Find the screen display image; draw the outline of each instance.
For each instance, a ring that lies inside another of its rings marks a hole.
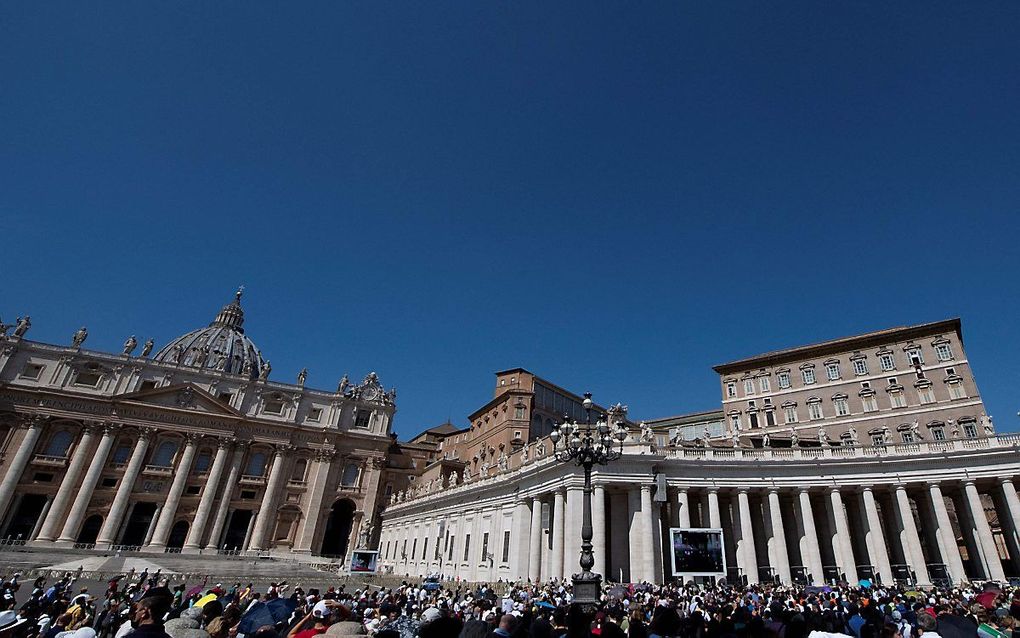
[[[377,556],[378,552],[374,551],[353,551],[352,554],[350,570],[352,573],[357,572],[371,572],[373,573],[377,571]]]
[[[673,575],[716,575],[725,576],[726,570],[722,529],[702,529],[670,528]]]

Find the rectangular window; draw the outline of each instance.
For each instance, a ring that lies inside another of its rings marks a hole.
[[[734,398],[737,396],[735,386],[735,382],[727,382],[726,387],[726,394],[727,398]]]
[[[43,370],[43,364],[27,363],[22,370],[20,374],[21,378],[37,380],[39,379]]]
[[[91,387],[97,387],[101,381],[102,375],[89,372],[79,372],[76,377],[75,381],[75,385]]]
[[[868,371],[867,360],[863,358],[853,360],[854,371],[856,375],[867,375]]]
[[[846,416],[850,414],[848,404],[848,400],[845,398],[839,398],[834,400],[835,411],[837,416]]]
[[[929,386],[930,387],[923,387],[918,389],[919,398],[920,404],[928,404],[935,403],[936,401],[934,394],[933,388]]]
[[[731,422],[731,431],[738,431],[741,427],[739,415],[734,414],[730,416]]]
[[[501,562],[504,564],[508,563],[509,559],[510,545],[511,532],[507,529],[504,533],[503,538],[502,555]]]
[[[789,407],[784,408],[785,416],[785,423],[797,423],[797,416],[796,407],[792,406],[787,406]]]
[[[803,380],[805,384],[811,384],[815,383],[815,374],[813,368],[807,368],[802,371]]]
[[[840,377],[840,369],[838,363],[831,363],[826,365],[826,370],[828,380],[838,380]]]
[[[322,408],[311,408],[309,412],[308,419],[311,422],[319,422],[321,418],[322,414]]]
[[[766,410],[766,426],[775,426],[776,422],[775,415],[773,410]]]
[[[755,392],[754,384],[752,379],[746,379],[744,382],[744,389],[745,395],[753,395]]]
[[[282,414],[284,405],[282,401],[274,400],[267,400],[264,405],[263,412],[269,414]]]
[[[470,534],[465,534],[465,543],[463,553],[463,557],[462,562],[467,562],[469,559],[470,544],[471,536]]]
[[[783,389],[786,389],[791,387],[790,375],[789,372],[782,372],[777,375],[779,387]]]
[[[890,353],[884,353],[879,356],[881,370],[886,371],[890,371],[895,369],[895,364],[893,355]]]
[[[977,433],[976,426],[973,422],[963,423],[963,430],[965,437],[970,438],[977,438]]]
[[[407,552],[406,554],[407,546],[407,539],[404,539],[402,544],[401,557],[404,560],[408,559],[407,558]]]
[[[417,552],[417,543],[418,539],[414,537],[412,545],[412,551],[410,557],[412,561],[414,560]]]
[[[953,399],[959,399],[966,398],[966,392],[961,382],[956,381],[948,383],[950,396]]]
[[[902,443],[906,444],[910,444],[915,443],[914,436],[913,432],[906,431],[901,434]]]
[[[953,357],[951,349],[950,344],[946,343],[940,343],[936,345],[936,354],[939,361],[950,361]]]
[[[889,394],[890,398],[890,403],[892,408],[901,408],[906,407],[906,403],[905,398],[902,392],[896,391]]]
[[[525,406],[515,406],[515,419],[525,419],[525,410],[526,410]]]
[[[358,410],[357,415],[356,413],[355,427],[360,428],[369,428],[369,421],[371,416],[371,412],[367,410]]]
[[[809,415],[810,420],[818,420],[823,418],[823,415],[820,403],[808,403]]]
[[[876,400],[875,396],[866,396],[862,398],[863,412],[874,412],[878,410],[877,400]]]
[[[912,366],[919,366],[923,364],[923,358],[920,349],[913,349],[908,351],[908,358]]]
[[[428,554],[427,552],[428,548],[429,538],[427,537],[424,539],[422,555],[422,560],[427,560],[427,556]]]
[[[750,428],[755,429],[759,427],[758,417],[756,412],[750,412],[748,416],[749,418]]]
[[[759,378],[759,382],[760,390],[763,392],[770,392],[770,383],[769,378],[764,376]]]
[[[931,437],[935,441],[945,441],[945,435],[944,428],[940,426],[933,426],[930,430]]]
[[[880,434],[875,434],[871,436],[872,445],[877,446],[881,446],[885,445],[884,435]]]
[[[449,537],[449,548],[447,560],[452,561],[453,559],[455,543],[455,536]]]
[[[481,550],[481,554],[480,561],[484,562],[487,560],[488,552],[488,547],[489,533],[485,532],[483,535]]]

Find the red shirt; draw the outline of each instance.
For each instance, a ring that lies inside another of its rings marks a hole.
[[[325,633],[326,629],[314,628],[301,631],[295,634],[294,638],[313,638],[318,635]]]

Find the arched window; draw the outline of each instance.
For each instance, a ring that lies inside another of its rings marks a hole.
[[[132,446],[131,442],[122,442],[116,449],[113,456],[113,463],[120,464],[127,463],[132,453]]]
[[[194,467],[194,472],[207,472],[210,468],[212,457],[211,451],[207,449],[203,449],[199,453],[196,459]]]
[[[360,472],[360,469],[358,465],[352,463],[345,466],[341,483],[344,486],[350,487],[357,486]]]
[[[168,440],[161,443],[157,448],[150,464],[159,467],[172,467],[174,459],[178,449],[178,445],[176,441],[170,441]]]
[[[251,476],[264,476],[266,468],[266,455],[262,452],[253,452],[249,458],[248,464],[246,468],[245,474]]]
[[[292,473],[291,480],[294,481],[304,481],[307,467],[307,459],[301,458],[295,462]]]
[[[71,432],[65,431],[59,431],[51,437],[45,449],[44,455],[56,457],[66,457],[74,438]]]

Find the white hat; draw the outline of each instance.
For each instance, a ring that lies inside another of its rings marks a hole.
[[[434,607],[430,607],[424,611],[421,616],[422,623],[430,623],[436,621],[442,617],[442,612],[438,609]]]
[[[0,630],[8,630],[18,626],[26,622],[26,618],[19,618],[17,612],[12,610],[0,612]]]

